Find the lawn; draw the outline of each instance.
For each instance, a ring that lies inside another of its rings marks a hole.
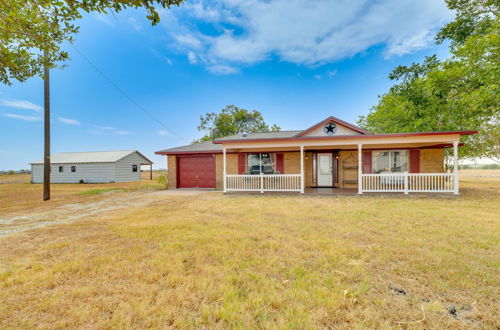
[[[463,176],[461,197],[395,197],[261,196],[225,195],[215,192],[192,196],[164,196],[151,199],[148,204],[113,210],[71,223],[49,226],[0,238],[0,328],[94,327],[143,328],[185,327],[200,328],[408,328],[499,328],[500,269],[500,179]],[[131,191],[120,191],[112,194],[79,194],[75,198],[109,198],[115,194],[124,196]],[[140,198],[149,198],[148,191],[140,191]]]
[[[108,183],[104,184],[51,184],[51,201],[47,202],[42,201],[43,189],[42,184],[30,184],[31,176],[28,174],[0,175],[0,219],[8,215],[22,215],[26,212],[33,210],[47,210],[70,203],[86,202],[91,201],[92,196],[99,195],[114,190],[124,190],[128,191],[145,190],[156,190],[162,188],[157,183],[156,179],[161,173],[157,171],[153,171],[153,180],[149,180],[149,172],[141,172],[142,180],[139,182]],[[100,197],[92,199],[98,201]]]

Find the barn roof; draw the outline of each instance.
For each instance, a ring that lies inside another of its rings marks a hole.
[[[138,153],[146,161],[142,164],[152,164],[154,163],[136,150],[123,150],[119,151],[107,151],[85,152],[62,152],[57,154],[51,155],[51,163],[59,164],[70,163],[113,163],[118,161],[134,153]],[[43,164],[43,159],[40,159],[30,164]]]

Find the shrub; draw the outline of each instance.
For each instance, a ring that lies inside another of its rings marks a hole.
[[[157,182],[165,187],[163,188],[166,189],[168,188],[168,180],[166,175],[165,174],[161,174],[157,179]]]

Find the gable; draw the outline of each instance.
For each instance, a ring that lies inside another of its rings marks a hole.
[[[304,137],[320,137],[333,136],[356,135],[361,135],[370,134],[369,132],[365,131],[360,128],[348,123],[334,117],[330,117],[297,134],[297,136]]]
[[[334,122],[328,122],[323,125],[321,125],[314,129],[303,135],[302,136],[306,137],[311,136],[309,137],[318,136],[327,136],[348,135],[361,135],[361,133],[347,127]],[[327,135],[324,130],[325,130],[325,126],[329,126],[329,124],[333,125],[329,127],[334,127],[334,133],[331,135]]]

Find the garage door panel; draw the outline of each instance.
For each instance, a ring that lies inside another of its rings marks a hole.
[[[178,188],[215,188],[215,157],[212,155],[205,155],[203,156],[193,156],[179,157],[177,166],[178,172]]]

